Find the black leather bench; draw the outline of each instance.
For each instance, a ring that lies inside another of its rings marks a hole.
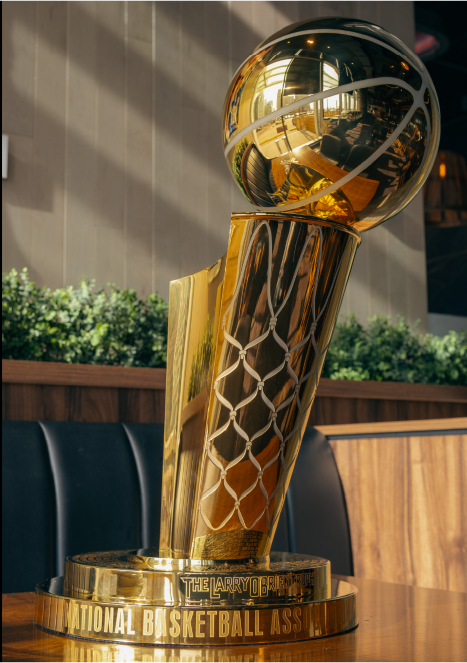
[[[49,577],[63,575],[65,556],[85,552],[158,547],[163,448],[163,424],[110,424],[55,422],[23,422],[3,421],[3,537],[2,592],[32,591],[36,584]],[[352,574],[351,542],[344,494],[332,451],[326,438],[313,428],[307,428],[275,536],[273,549],[318,555],[330,559],[334,573]]]

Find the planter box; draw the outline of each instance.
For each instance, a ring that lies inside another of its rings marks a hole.
[[[165,369],[135,368],[6,360],[2,360],[2,418],[10,420],[28,420],[149,423],[164,421],[165,398]],[[323,378],[320,382],[308,423],[316,426],[425,419],[436,419],[467,416],[467,387],[412,384],[389,382],[368,382],[340,381]]]

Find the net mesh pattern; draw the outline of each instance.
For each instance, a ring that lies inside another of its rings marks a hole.
[[[324,304],[316,316],[316,290],[321,267],[323,238],[321,227],[313,226],[305,241],[297,263],[291,283],[280,306],[274,311],[271,296],[272,257],[273,240],[271,230],[267,221],[263,221],[257,227],[251,237],[231,301],[222,319],[223,338],[240,352],[237,361],[217,376],[213,386],[216,398],[230,412],[228,421],[206,438],[205,445],[207,457],[212,464],[219,469],[218,481],[203,493],[200,500],[200,513],[206,525],[213,531],[221,530],[237,512],[242,527],[246,530],[251,530],[265,513],[268,530],[272,528],[281,509],[276,509],[276,517],[270,520],[269,505],[277,493],[281,492],[281,504],[284,497],[284,487],[287,483],[287,479],[296,459],[296,455],[287,463],[284,452],[288,441],[297,433],[312,402],[305,405],[301,402],[300,395],[301,386],[313,375],[316,381],[316,372],[322,358],[328,349],[329,344],[320,352],[315,339],[315,332],[320,318],[325,311],[331,295],[339,268],[336,272]],[[244,346],[226,331],[226,320],[238,296],[255,238],[263,226],[267,229],[268,239],[267,300],[270,317],[268,330]],[[290,348],[276,331],[277,320],[289,300],[302,261],[310,241],[317,234],[319,239],[317,269],[312,296],[312,322],[305,338]],[[246,360],[248,350],[261,343],[271,334],[284,353],[283,361],[262,377]],[[256,382],[256,388],[247,398],[235,404],[228,401],[220,392],[220,386],[227,376],[243,368]],[[224,433],[232,425],[236,432],[245,442],[243,451],[224,467],[212,452],[213,441]],[[238,412],[257,398],[261,398],[268,408],[268,422],[251,436],[237,423]],[[203,508],[203,502],[219,489],[222,484],[234,501],[234,506],[219,526],[213,526]],[[276,407],[266,395],[264,389],[265,383],[279,373],[285,367],[295,386],[291,394]],[[239,495],[228,482],[228,471],[245,459],[245,455],[257,471],[255,481]],[[272,427],[279,440],[279,447],[276,455],[262,467],[252,452],[252,443]],[[247,526],[241,510],[241,503],[258,485],[265,499],[265,506],[251,525]],[[299,380],[290,363],[292,354],[310,342],[313,346],[315,357],[311,369]],[[277,425],[277,417],[280,411],[288,407],[295,400],[299,414],[293,430],[286,436]],[[282,475],[274,490],[269,494],[262,480],[265,471],[279,459],[282,467]]]

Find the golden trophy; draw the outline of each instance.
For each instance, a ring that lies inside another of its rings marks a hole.
[[[381,28],[364,21],[331,18],[293,24],[268,38],[239,68],[227,93],[222,122],[223,144],[228,165],[245,198],[259,211],[233,215],[226,254],[214,266],[171,283],[160,549],[95,553],[67,558],[65,578],[56,578],[37,586],[35,623],[46,630],[94,640],[159,645],[224,645],[283,642],[315,638],[344,632],[358,626],[355,586],[330,578],[330,561],[309,555],[269,552],[356,251],[363,232],[396,215],[418,192],[431,169],[439,141],[439,110],[435,91],[421,61],[399,40]]]

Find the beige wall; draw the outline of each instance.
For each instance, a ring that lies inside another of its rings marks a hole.
[[[3,2],[3,132],[10,136],[9,179],[3,182],[3,269],[28,267],[34,279],[51,287],[77,283],[85,272],[101,284],[111,281],[146,295],[157,290],[167,297],[169,281],[210,265],[225,251],[231,210],[246,211],[246,206],[227,170],[221,148],[220,125],[223,100],[233,72],[255,45],[274,31],[300,18],[340,15],[374,20],[411,44],[414,34],[412,2],[10,2]],[[418,198],[401,216],[368,234],[360,248],[342,311],[354,311],[363,319],[374,313],[401,314],[426,326],[427,309],[422,200]]]

